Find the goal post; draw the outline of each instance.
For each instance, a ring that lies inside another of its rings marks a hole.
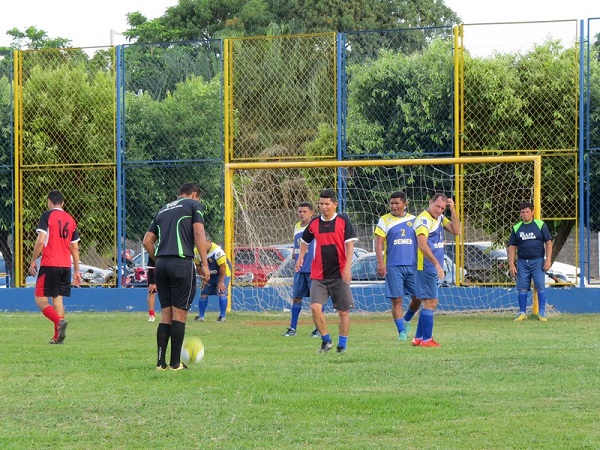
[[[394,191],[403,191],[407,194],[410,212],[416,215],[427,207],[429,199],[438,191],[454,198],[462,229],[458,244],[480,241],[490,242],[495,245],[506,242],[507,233],[518,216],[518,205],[525,200],[534,201],[534,217],[540,218],[541,206],[541,155],[511,155],[507,156],[479,156],[455,158],[393,159],[329,161],[233,162],[225,164],[224,233],[224,248],[235,268],[235,248],[240,245],[261,248],[291,243],[297,204],[304,201],[312,202],[318,215],[318,193],[324,188],[335,188],[340,199],[338,211],[347,213],[359,230],[359,246],[368,251],[373,251],[373,231],[379,217],[389,211],[389,195]],[[246,293],[257,298],[242,300],[243,305],[235,305],[240,309],[276,309],[290,301],[291,288],[288,283],[285,289],[280,286],[273,288],[281,296],[270,304],[269,295],[258,291],[266,286],[255,286]],[[461,245],[454,254],[457,286],[497,286],[503,290],[499,295],[507,296],[507,287],[514,287],[514,283],[495,279],[469,279],[469,274],[464,272],[464,256]],[[467,304],[455,305],[458,309],[480,309],[476,299],[470,299]],[[382,308],[390,308],[384,298],[369,298],[362,303],[375,303]],[[502,307],[508,308],[516,303],[507,299]],[[497,302],[489,301],[489,308],[498,308]],[[232,285],[236,287],[235,276]]]

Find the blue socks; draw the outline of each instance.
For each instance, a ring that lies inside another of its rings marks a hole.
[[[208,298],[199,298],[199,317],[204,317],[208,304]]]
[[[426,341],[432,338],[433,333],[434,319],[434,310],[425,309],[421,309],[420,317],[419,322],[422,328],[422,340]]]
[[[398,319],[394,319],[394,322],[397,328],[399,334],[400,333],[403,331],[404,331],[404,320],[406,319],[400,318]]]
[[[219,296],[218,298],[219,300],[220,316],[224,318],[226,317],[227,301],[227,297],[225,296]]]
[[[541,315],[545,315],[546,309],[546,295],[545,291],[538,291],[538,296],[539,314]]]
[[[297,329],[298,322],[300,313],[301,312],[302,304],[301,302],[297,303],[293,303],[291,309],[291,317],[290,328]]]
[[[413,318],[416,313],[416,311],[407,310],[404,316],[404,320],[407,322],[408,322]]]
[[[519,308],[521,313],[526,314],[527,296],[527,291],[519,291],[518,294],[518,298]],[[545,302],[545,292],[544,294],[544,304]]]
[[[341,335],[339,336],[338,347],[346,348],[347,344],[348,336],[341,336]]]

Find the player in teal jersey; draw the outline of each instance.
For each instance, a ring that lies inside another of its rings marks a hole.
[[[411,303],[407,315],[411,312],[410,319],[414,315],[420,304],[416,297],[415,279],[416,261],[416,237],[413,227],[416,217],[406,211],[408,204],[405,192],[393,192],[390,197],[390,213],[386,214],[379,219],[375,232],[375,241],[377,261],[377,275],[385,277],[385,296],[391,299],[392,307],[392,314],[398,333],[398,339],[402,341],[407,340],[407,336],[409,323],[403,317],[402,299],[404,295],[411,296]]]

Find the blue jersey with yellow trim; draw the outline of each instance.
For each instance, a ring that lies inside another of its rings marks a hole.
[[[294,240],[293,255],[293,259],[296,260],[298,256],[300,244],[301,239],[305,229],[308,224],[303,226],[300,221],[295,224],[294,231]],[[314,257],[314,253],[315,239],[308,245],[308,249],[304,257],[303,265],[298,272],[305,273],[311,273],[311,265]]]
[[[428,245],[434,256],[442,267],[444,262],[444,226],[452,222],[443,215],[436,219],[432,217],[428,211],[424,211],[415,219],[414,229],[417,236],[422,235],[426,235]],[[437,272],[433,263],[425,258],[421,250],[417,248],[417,270],[422,270],[430,272]]]
[[[219,279],[219,266],[225,263],[226,265],[226,276],[231,278],[231,264],[222,248],[218,245],[211,242],[211,246],[207,253],[207,258],[210,275],[209,283],[216,283]],[[197,248],[194,248],[194,263],[199,266],[201,265],[201,260]]]
[[[416,238],[415,231],[413,227],[416,217],[411,214],[407,214],[401,218],[389,213],[379,219],[375,232],[376,235],[385,238],[384,245],[384,260],[387,266],[413,266],[416,262]]]

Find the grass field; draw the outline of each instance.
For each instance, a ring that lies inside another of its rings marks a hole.
[[[215,323],[216,316],[203,323],[187,322],[187,336],[199,336],[207,347],[204,362],[179,372],[155,372],[155,326],[140,313],[75,313],[68,315],[69,325],[64,346],[48,345],[52,326],[40,313],[1,313],[0,318],[1,394],[0,449],[146,449],[201,448],[224,449],[375,449],[394,448],[417,449],[600,449],[600,315],[554,315],[547,324],[532,320],[516,324],[506,315],[437,315],[435,337],[444,347],[437,349],[413,348],[409,342],[398,342],[389,314],[353,315],[347,353],[316,354],[321,340],[307,336],[312,328],[309,316],[302,316],[297,337],[283,337],[289,317],[286,313],[230,313],[227,324]],[[328,315],[332,333],[337,339],[337,316]]]

